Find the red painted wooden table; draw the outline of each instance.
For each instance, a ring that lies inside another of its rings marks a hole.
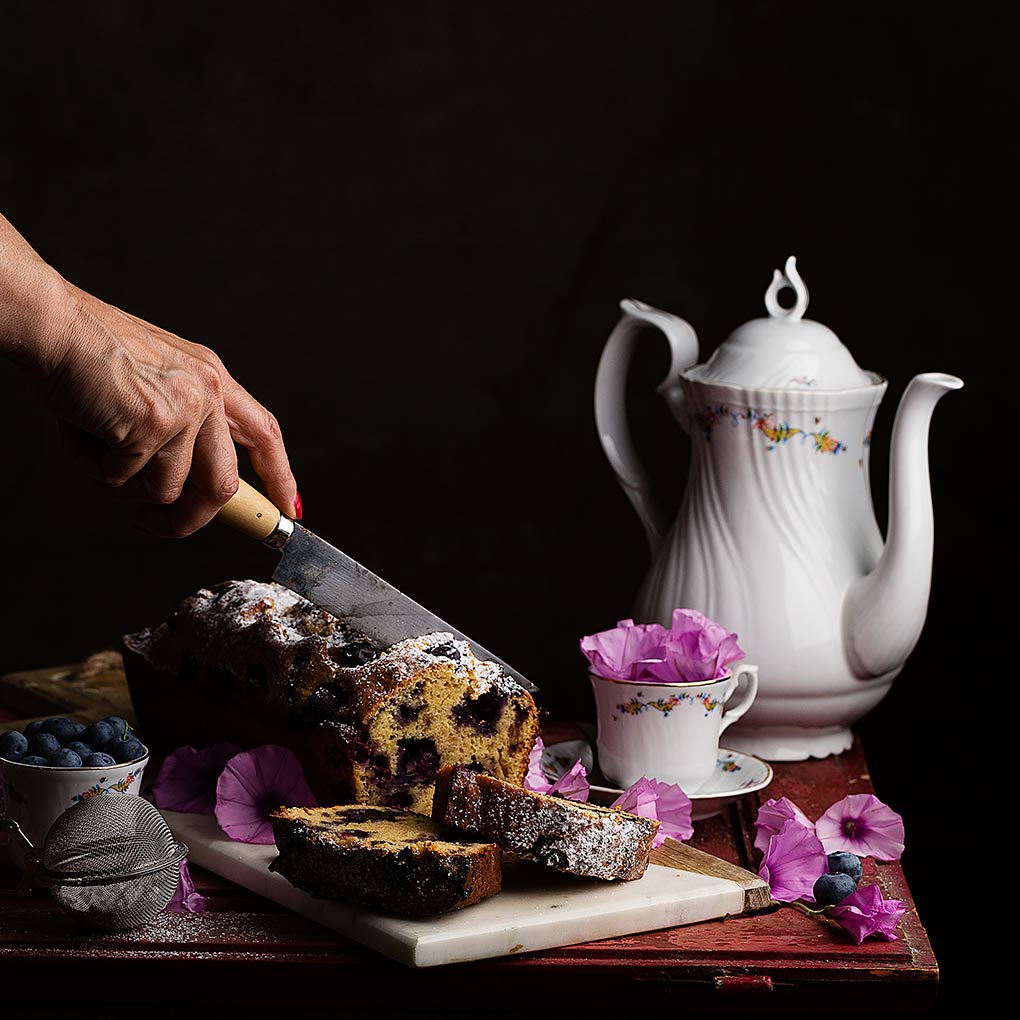
[[[498,1011],[525,1000],[549,1012],[612,1009],[636,1013],[661,1007],[726,1013],[801,1012],[829,1015],[843,1011],[863,1014],[927,1011],[936,1001],[938,974],[936,961],[899,864],[865,861],[865,880],[878,881],[885,897],[901,899],[908,906],[894,943],[870,939],[858,948],[843,930],[789,908],[513,957],[418,970],[394,962],[197,867],[191,870],[198,889],[208,898],[206,913],[165,915],[149,928],[121,935],[80,932],[47,896],[0,895],[0,985],[6,998],[38,1001],[41,990],[53,1000],[90,1001],[90,989],[109,1007],[118,1001],[157,1003],[164,1009],[178,1002],[268,1009],[278,1002],[309,1007],[316,1003],[349,1009],[415,1010],[450,1003],[453,988],[485,989],[485,1000]],[[696,824],[692,845],[756,871],[759,857],[753,846],[753,821],[760,799],[788,795],[813,818],[846,793],[872,791],[862,748],[857,744],[843,755],[822,760],[775,765],[775,780],[759,795],[750,795],[720,815]],[[15,877],[10,870],[0,873],[0,886],[10,887]]]

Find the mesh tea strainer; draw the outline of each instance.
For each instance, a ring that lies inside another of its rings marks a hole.
[[[32,847],[15,822],[7,823],[31,849],[26,857],[27,881],[48,887],[52,895],[65,911],[98,928],[111,929],[138,928],[151,922],[167,907],[177,887],[180,861],[189,853],[186,845],[176,841],[162,814],[150,803],[137,795],[102,794],[82,801],[59,816],[49,829],[42,850]]]

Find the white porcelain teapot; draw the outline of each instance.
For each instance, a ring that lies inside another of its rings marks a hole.
[[[888,383],[875,372],[862,370],[830,328],[803,318],[809,294],[791,256],[783,273],[777,270],[764,298],[768,316],[741,325],[704,364],[699,364],[697,335],[685,320],[630,299],[621,303],[624,314],[605,344],[595,382],[596,425],[607,458],[645,527],[653,562],[632,610],[636,621],[668,624],[674,607],[695,608],[737,633],[747,659],[760,667],[760,687],[754,706],[727,733],[727,747],[773,760],[796,760],[839,753],[851,746],[851,726],[883,699],[920,636],[927,612],[933,552],[933,518],[927,454],[929,424],[936,401],[963,382],[950,374],[925,373],[912,378],[898,407],[891,439],[888,532],[884,544],[872,508],[868,470],[872,423]],[[672,353],[670,370],[658,389],[692,440],[691,467],[679,515],[668,534],[631,440],[625,406],[627,370],[637,336],[650,325],[664,332]],[[794,306],[785,310],[777,298],[783,287],[794,290]]]

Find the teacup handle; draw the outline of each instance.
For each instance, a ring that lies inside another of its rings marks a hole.
[[[720,734],[745,714],[755,700],[758,689],[758,665],[744,663],[736,667],[734,678],[736,682],[733,695],[724,707],[720,729]],[[746,678],[747,683],[741,688],[741,681]]]

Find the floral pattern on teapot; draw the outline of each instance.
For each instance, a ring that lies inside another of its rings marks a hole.
[[[813,431],[792,426],[787,421],[775,422],[771,412],[748,408],[733,409],[726,405],[717,405],[713,407],[707,406],[694,418],[707,439],[711,439],[711,430],[728,418],[734,427],[742,421],[750,422],[753,429],[763,435],[768,442],[766,448],[770,451],[799,435],[803,440],[814,439],[814,451],[825,454],[836,454],[847,451],[846,444],[834,438],[826,428]],[[816,417],[815,426],[821,425],[821,419]]]

